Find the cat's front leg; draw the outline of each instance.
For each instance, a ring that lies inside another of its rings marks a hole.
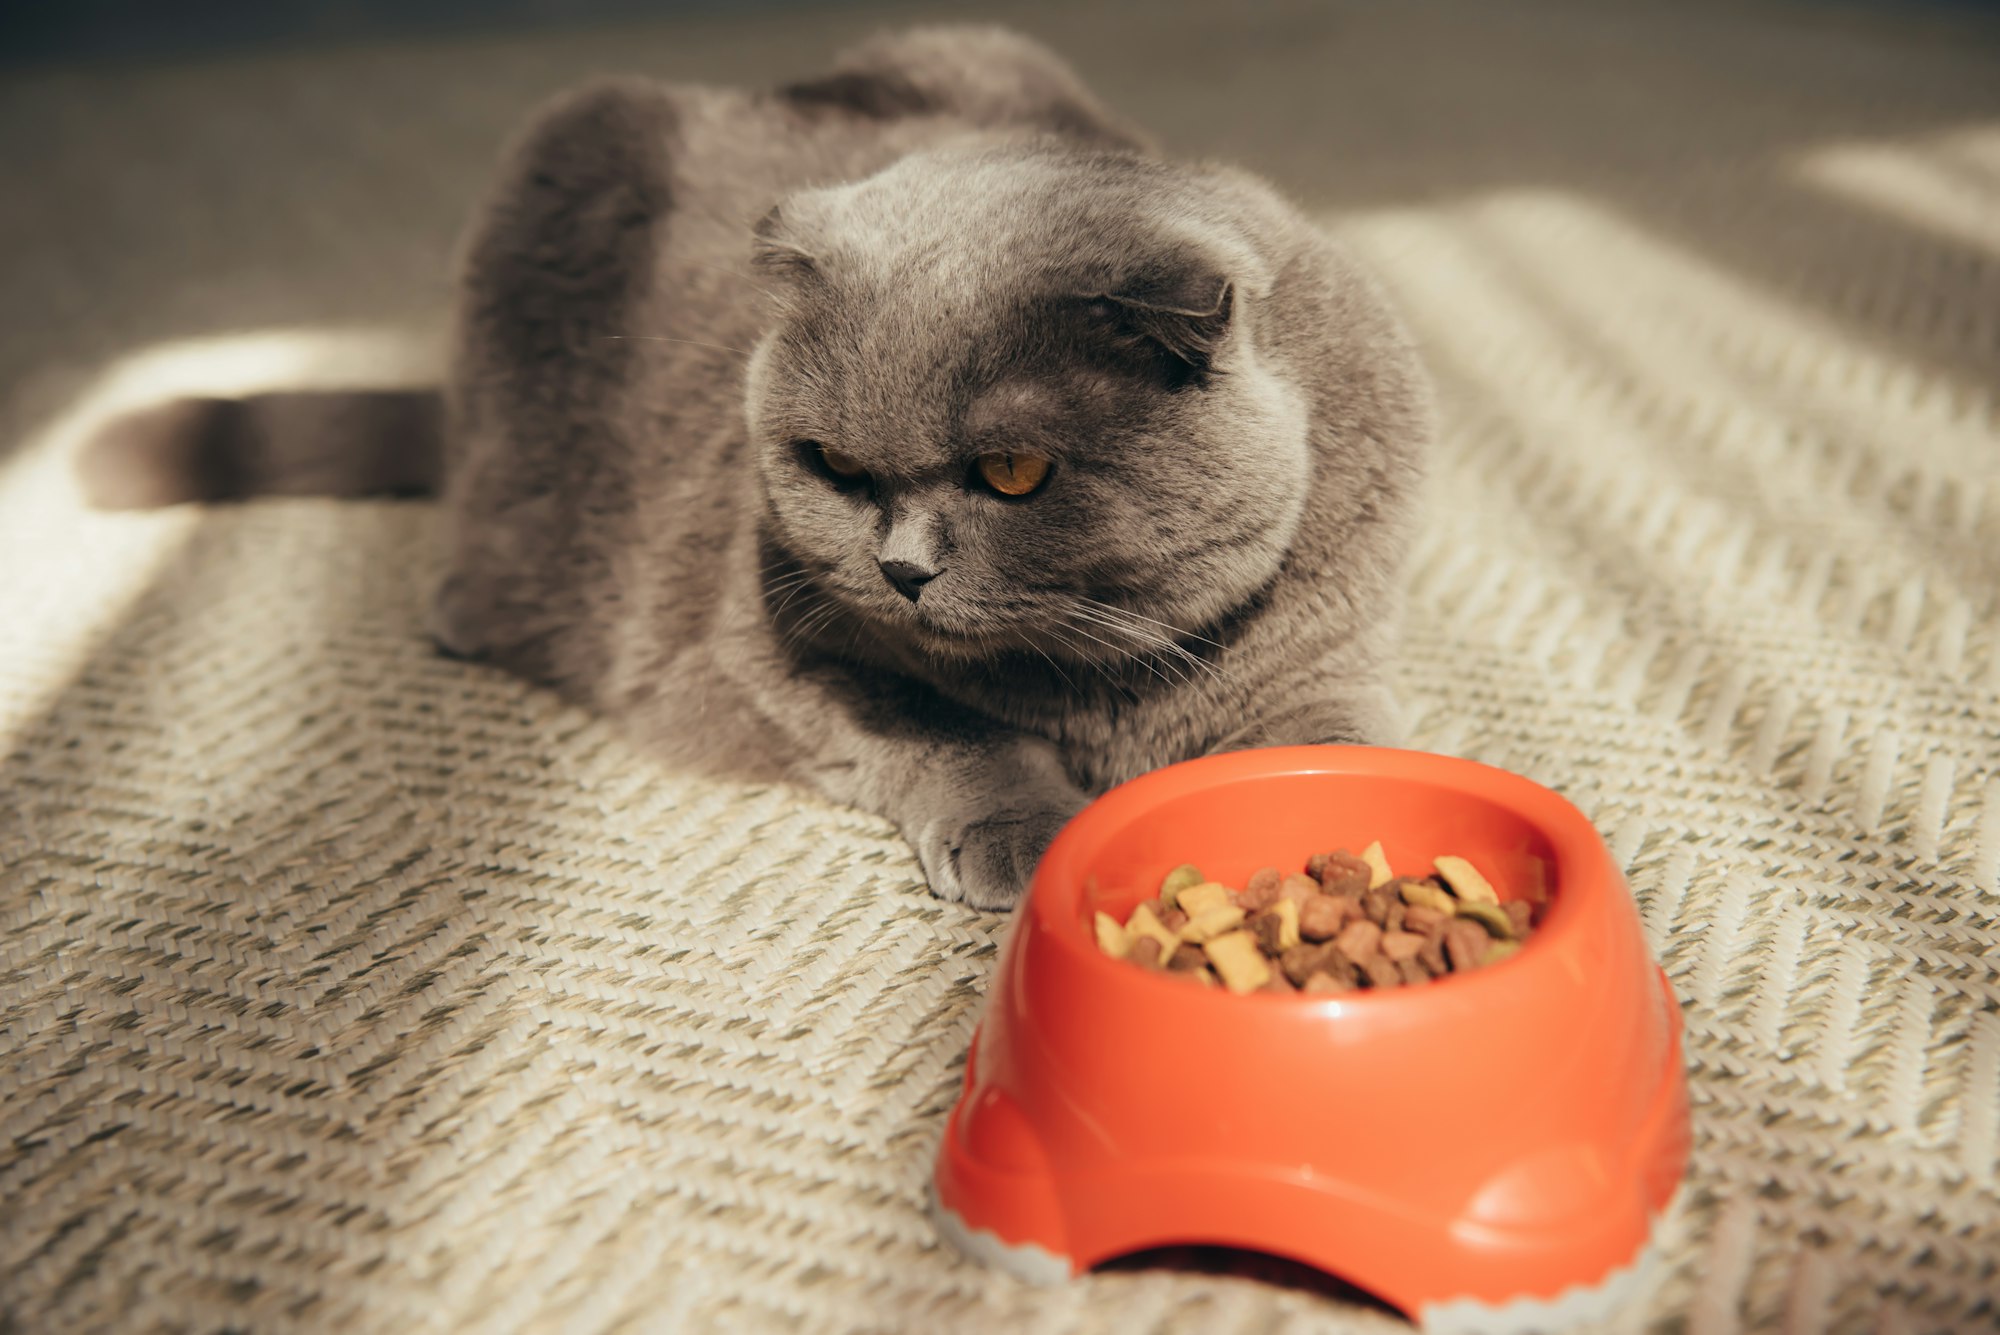
[[[920,783],[896,802],[894,818],[917,852],[932,891],[940,897],[990,911],[1011,908],[1026,889],[1037,862],[1057,833],[1088,799],[1066,776],[1052,745],[1025,737],[1003,747],[986,749],[948,765],[933,765],[931,783]]]
[[[966,715],[934,701],[883,700],[874,689],[832,673],[816,677],[790,677],[760,693],[759,711],[786,736],[794,757],[789,772],[833,801],[876,812],[891,821],[915,849],[933,894],[989,911],[1010,909],[1024,892],[1037,861],[1061,827],[1085,805],[1089,796],[1072,780],[1056,747],[1049,741]]]

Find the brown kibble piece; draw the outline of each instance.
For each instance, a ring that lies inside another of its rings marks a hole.
[[[1513,927],[1513,937],[1524,938],[1529,934],[1532,924],[1533,906],[1524,900],[1512,900],[1504,903],[1501,907],[1508,917]]]
[[[1432,932],[1426,935],[1425,942],[1415,959],[1433,976],[1442,976],[1450,970],[1444,948],[1444,926],[1440,926]]]
[[[1317,883],[1321,878],[1329,855],[1324,853],[1310,855],[1305,864],[1305,874],[1311,877]]]
[[[1255,872],[1249,879],[1244,888],[1237,896],[1237,903],[1252,914],[1268,908],[1278,900],[1283,877],[1276,868],[1267,867]]]
[[[1163,952],[1170,954],[1179,942],[1174,930],[1155,916],[1148,903],[1141,903],[1132,913],[1125,924],[1127,932],[1134,937],[1148,937],[1157,940]]]
[[[1167,963],[1167,967],[1172,970],[1189,972],[1205,967],[1206,957],[1199,946],[1183,942],[1179,944]]]
[[[1368,920],[1386,928],[1389,905],[1395,901],[1395,896],[1385,889],[1365,891],[1360,900],[1364,914]]]
[[[1444,951],[1454,972],[1464,972],[1478,967],[1491,940],[1485,929],[1476,922],[1459,918],[1446,928],[1443,937]]]
[[[1317,893],[1298,907],[1298,928],[1301,938],[1310,941],[1324,941],[1336,935],[1347,920],[1351,902]]]
[[[1358,896],[1367,891],[1373,879],[1373,872],[1368,863],[1343,849],[1326,855],[1318,878],[1326,893],[1349,896]]]
[[[1404,907],[1402,928],[1406,930],[1428,935],[1434,931],[1441,931],[1444,925],[1450,921],[1454,915],[1449,912],[1418,904],[1409,904]]]
[[[1340,993],[1352,990],[1354,985],[1350,980],[1325,972],[1315,972],[1307,978],[1301,989],[1304,992],[1313,994]]]
[[[1144,967],[1153,968],[1159,967],[1164,953],[1158,940],[1151,937],[1138,937],[1133,940],[1125,958]]]
[[[1188,914],[1180,909],[1176,908],[1168,910],[1160,919],[1162,926],[1169,932],[1178,934],[1181,928],[1185,926],[1189,919]]]
[[[1377,954],[1382,935],[1380,927],[1364,919],[1351,922],[1344,927],[1336,938],[1336,942],[1342,954],[1358,965],[1365,966],[1366,962]]]
[[[1321,893],[1320,884],[1316,879],[1295,874],[1284,877],[1280,886],[1280,899],[1289,899],[1301,905],[1312,896]]]
[[[1431,980],[1432,975],[1415,960],[1398,961],[1397,967],[1405,984],[1425,983]]]
[[[1371,987],[1376,988],[1399,987],[1404,981],[1403,976],[1395,963],[1378,954],[1367,959],[1361,966],[1363,973]]]
[[[1281,956],[1285,948],[1281,943],[1284,925],[1280,915],[1271,909],[1255,914],[1249,921],[1249,926],[1255,932],[1260,949],[1268,956]]]
[[[1258,990],[1266,992],[1284,994],[1291,994],[1296,990],[1294,986],[1281,971],[1273,969],[1270,973],[1269,980]]]
[[[1400,963],[1414,960],[1425,944],[1426,938],[1420,934],[1402,931],[1390,931],[1383,934],[1379,947],[1382,954],[1393,962]]]

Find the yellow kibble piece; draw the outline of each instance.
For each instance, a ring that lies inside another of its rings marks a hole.
[[[1114,958],[1124,958],[1129,951],[1132,939],[1126,928],[1105,912],[1099,911],[1094,914],[1094,924],[1097,943],[1102,952]]]
[[[1232,904],[1232,895],[1229,888],[1217,882],[1204,882],[1181,891],[1177,906],[1193,919],[1212,909]]]
[[[1190,943],[1201,944],[1240,926],[1246,917],[1245,911],[1240,907],[1225,905],[1193,917],[1180,929],[1180,938]]]
[[[1184,890],[1203,883],[1206,878],[1198,867],[1191,864],[1183,864],[1169,872],[1160,885],[1159,898],[1168,909],[1178,907],[1178,897]]]
[[[1272,908],[1278,914],[1280,923],[1279,936],[1279,949],[1282,951],[1300,944],[1302,939],[1299,928],[1299,908],[1297,900],[1281,899]]]
[[[1267,984],[1272,975],[1252,933],[1245,931],[1232,931],[1207,941],[1203,949],[1210,964],[1220,976],[1227,989],[1238,994],[1253,992]]]
[[[1128,940],[1143,937],[1151,938],[1160,944],[1163,959],[1170,957],[1180,944],[1180,939],[1160,921],[1147,904],[1143,902],[1137,906],[1125,925]]]
[[[1400,896],[1406,904],[1423,906],[1448,915],[1455,913],[1458,901],[1439,887],[1420,881],[1406,881],[1400,887]]]
[[[1371,875],[1369,889],[1375,889],[1387,884],[1394,878],[1380,842],[1376,841],[1370,844],[1361,854],[1362,859],[1369,866]]]
[[[1462,902],[1497,905],[1499,901],[1496,891],[1483,875],[1467,861],[1458,857],[1447,855],[1435,858],[1436,871]]]

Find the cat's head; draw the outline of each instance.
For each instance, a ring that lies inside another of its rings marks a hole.
[[[1272,275],[1210,187],[1143,159],[1042,148],[926,152],[856,184],[793,196],[758,225],[754,262],[778,295],[779,315],[753,354],[746,412],[776,543],[846,610],[937,659],[970,659],[1027,649],[1097,663],[1153,652],[1161,635],[1207,627],[1273,579],[1301,519],[1311,469],[1306,401],[1260,346],[1258,322]]]

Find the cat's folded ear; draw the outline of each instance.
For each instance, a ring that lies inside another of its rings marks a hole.
[[[1134,267],[1101,292],[1085,294],[1116,316],[1128,330],[1153,342],[1194,373],[1208,373],[1228,337],[1235,309],[1235,283],[1218,267],[1204,258],[1178,257]]]
[[[754,269],[776,276],[797,279],[814,276],[819,273],[818,258],[795,237],[787,224],[782,204],[770,209],[752,228],[753,242],[751,260]]]

